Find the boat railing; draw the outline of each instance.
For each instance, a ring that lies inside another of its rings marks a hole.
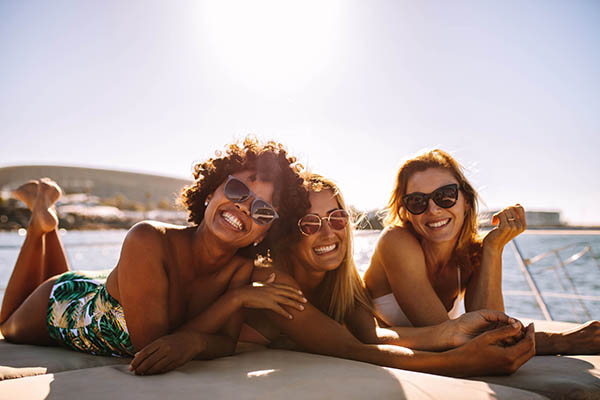
[[[597,257],[593,252],[591,246],[587,243],[574,243],[542,253],[530,258],[525,258],[515,238],[510,242],[520,268],[530,289],[530,292],[516,291],[504,291],[505,294],[512,295],[534,295],[537,304],[546,320],[554,320],[545,298],[560,298],[568,300],[573,315],[579,322],[583,322],[579,317],[582,313],[589,321],[592,317],[584,301],[596,301],[600,302],[600,296],[580,294],[573,278],[569,272],[567,267],[588,254],[595,264],[597,269],[600,271],[600,264]],[[563,293],[541,291],[535,279],[535,273],[541,272],[547,270],[553,270],[556,276],[556,280],[561,287]],[[552,265],[538,265],[533,268],[533,264],[537,263],[549,257],[555,257],[559,264]],[[565,259],[560,255],[569,249],[583,247]],[[577,308],[581,312],[576,312]]]

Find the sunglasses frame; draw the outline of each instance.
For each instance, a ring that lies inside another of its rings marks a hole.
[[[442,208],[447,209],[453,207],[456,203],[459,197],[460,185],[456,183],[451,183],[453,184],[444,185],[427,194],[420,192],[413,192],[402,196],[402,203],[408,212],[414,215],[418,215],[422,214],[428,210],[429,206],[429,200],[432,199],[436,205]],[[453,202],[451,205],[447,206],[440,204],[436,201],[435,194],[444,189],[448,188],[451,187],[456,190],[456,194]],[[415,212],[411,211],[407,204],[407,199],[413,195],[420,195],[424,197],[426,206],[421,212]]]
[[[319,215],[314,213],[310,213],[305,215],[299,219],[297,224],[300,231],[304,236],[310,236],[319,232],[323,225],[323,220],[327,220],[330,228],[334,230],[340,230],[345,229],[348,224],[349,220],[349,215],[347,211],[341,208],[332,211],[328,213],[328,215],[324,217],[320,217]],[[317,230],[313,233],[308,233],[304,232],[301,226],[301,222],[308,215],[317,217],[319,221],[319,226]],[[331,216],[332,214],[340,211],[344,212],[345,216],[345,222],[344,227],[340,229],[336,229],[332,226],[331,221]]]
[[[248,187],[248,185],[240,179],[233,176],[229,175],[223,187],[223,191],[226,198],[231,201],[235,203],[242,203],[253,197],[254,199],[251,204],[250,209],[250,217],[258,224],[263,226],[268,225],[275,221],[279,216],[274,206],[270,203],[260,197]],[[264,222],[259,219],[255,216],[255,212],[257,207],[256,203],[260,201],[263,202],[271,208],[274,213],[273,218],[268,222]],[[243,185],[247,190],[248,194],[239,199],[230,197],[231,194],[227,194],[227,190],[228,184],[232,181],[236,181]]]

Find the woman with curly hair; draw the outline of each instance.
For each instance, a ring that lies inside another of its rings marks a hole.
[[[299,350],[367,362],[384,366],[454,376],[476,376],[514,372],[533,355],[533,325],[525,329],[520,323],[501,312],[485,310],[466,314],[460,318],[434,326],[421,328],[406,327],[382,328],[377,323],[371,301],[353,261],[352,234],[348,212],[341,194],[333,182],[315,174],[305,178],[309,202],[301,212],[294,229],[285,240],[279,241],[272,251],[272,266],[254,269],[253,279],[262,280],[275,272],[277,282],[297,287],[309,300],[302,312],[290,308],[293,319],[284,318],[270,311],[246,310],[246,321],[254,329],[240,339],[255,342],[263,335],[261,342],[275,347],[292,345]]]
[[[290,314],[282,308],[282,304],[301,310],[303,298],[296,289],[272,283],[274,277],[267,277],[263,284],[248,285],[256,255],[266,255],[274,234],[281,235],[281,227],[288,226],[303,191],[295,158],[288,156],[282,145],[272,142],[262,144],[248,137],[242,145],[230,144],[225,153],[195,166],[194,183],[183,190],[180,198],[188,211],[190,226],[178,226],[152,221],[141,222],[132,227],[125,238],[118,263],[103,282],[70,270],[57,230],[58,221],[53,206],[62,192],[57,184],[46,178],[24,184],[14,194],[32,210],[30,225],[5,293],[0,314],[0,329],[7,340],[17,343],[40,344],[59,344],[92,354],[134,356],[129,368],[139,374],[161,373],[173,369],[194,358],[206,359],[233,354],[242,322],[242,308],[268,308],[289,318]]]
[[[508,207],[493,216],[492,222],[496,227],[483,236],[478,230],[477,218],[478,194],[466,178],[459,163],[446,151],[436,149],[421,154],[406,161],[399,169],[395,186],[388,204],[386,226],[379,239],[364,278],[379,317],[386,324],[392,326],[425,326],[437,324],[460,315],[459,304],[464,297],[465,311],[488,309],[504,311],[502,288],[502,253],[506,244],[526,229],[525,210],[518,204]],[[600,349],[600,324],[595,320],[574,330],[560,333],[535,332],[536,354],[570,354],[597,353]]]

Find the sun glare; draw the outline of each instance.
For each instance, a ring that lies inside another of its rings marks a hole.
[[[203,21],[201,34],[214,52],[214,57],[231,77],[253,88],[267,90],[300,90],[316,75],[323,71],[335,56],[336,42],[340,35],[342,15],[342,8],[339,1],[322,2],[313,0],[298,2],[271,0],[256,0],[254,1],[222,1],[206,2],[202,10]]]

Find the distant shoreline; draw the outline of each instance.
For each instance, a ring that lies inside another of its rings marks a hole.
[[[521,234],[530,235],[542,235],[540,234],[549,235],[600,235],[600,227],[558,227],[554,228],[529,228]]]
[[[600,235],[600,227],[593,226],[589,227],[581,226],[564,226],[560,227],[530,227],[520,235]],[[355,233],[366,232],[364,233],[373,232],[379,232],[380,230],[375,229],[371,230],[365,229],[358,229],[353,232]],[[481,232],[488,232],[491,228],[487,226],[479,228]]]

